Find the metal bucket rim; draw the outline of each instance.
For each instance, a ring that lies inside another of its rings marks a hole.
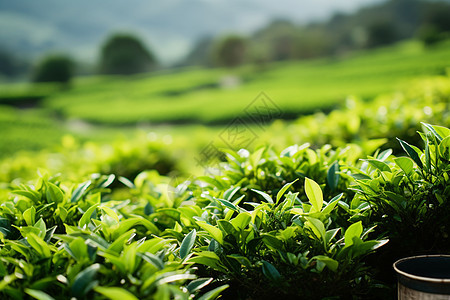
[[[411,279],[428,282],[437,283],[450,283],[450,279],[443,279],[426,277],[410,274],[401,270],[397,268],[397,264],[401,262],[418,258],[426,258],[430,257],[435,258],[442,257],[449,258],[450,260],[450,255],[420,255],[418,256],[413,256],[400,259],[396,261],[393,265],[394,270],[399,274]]]

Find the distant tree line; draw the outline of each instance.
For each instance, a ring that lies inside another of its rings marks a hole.
[[[133,35],[120,33],[122,34],[114,34],[108,37],[101,47],[100,52],[100,58],[95,73],[103,74],[126,75],[147,72],[153,70],[157,64],[155,57],[149,49],[143,44],[139,38]],[[34,82],[59,82],[67,85],[71,80],[75,71],[76,64],[72,58],[65,54],[49,54],[37,61],[33,67],[28,63],[20,60],[8,51],[0,49],[0,77],[13,78],[27,73],[31,74],[30,79]]]
[[[247,37],[235,35],[215,38],[204,38],[198,41],[183,61],[176,66],[200,65],[207,66],[220,66],[232,68],[248,63],[254,63],[261,66],[268,62],[288,60],[305,59],[338,55],[351,51],[382,46],[413,37],[421,39],[428,47],[450,36],[450,2],[445,2],[418,0],[390,0],[386,2],[361,9],[353,14],[347,15],[337,13],[326,22],[314,23],[307,25],[298,25],[288,20],[276,20]],[[152,71],[158,66],[156,58],[146,45],[136,36],[129,34],[113,34],[105,40],[101,47],[96,73],[104,74],[127,75]],[[34,82],[45,82],[54,81],[67,84],[71,80],[76,66],[72,59],[66,55],[50,55],[42,59],[32,68],[29,63],[20,60],[4,49],[0,49],[0,77],[12,78],[31,71]]]
[[[305,25],[298,25],[288,20],[276,20],[248,37],[229,36],[216,39],[210,38],[203,38],[195,45],[187,57],[180,65],[202,65],[206,66],[223,65],[233,67],[242,63],[255,63],[262,64],[266,62],[314,58],[337,55],[356,50],[374,48],[390,44],[407,38],[417,38],[421,40],[428,46],[450,37],[450,3],[446,2],[411,0],[391,0],[386,2],[361,9],[355,13],[349,15],[337,13],[326,22],[316,23]],[[239,39],[239,46],[233,45]]]

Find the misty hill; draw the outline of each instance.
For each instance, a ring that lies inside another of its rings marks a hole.
[[[83,0],[71,1],[49,0],[30,1],[26,0],[0,0],[0,47],[4,47],[20,55],[35,56],[48,51],[68,51],[81,59],[93,61],[97,59],[99,46],[109,33],[116,31],[130,31],[142,37],[155,52],[159,60],[165,62],[172,62],[184,56],[195,41],[203,36],[220,34],[227,32],[249,33],[267,24],[269,20],[277,17],[286,18],[297,23],[304,23],[326,18],[337,11],[351,12],[364,5],[378,2],[381,0],[354,0],[340,1],[326,0],[317,2],[284,0],[279,1],[261,0],[228,1],[222,0],[176,0],[154,1],[135,0],[131,1],[113,0]]]

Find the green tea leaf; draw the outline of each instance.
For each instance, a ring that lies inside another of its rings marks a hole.
[[[199,226],[210,234],[212,238],[214,238],[219,244],[223,245],[223,235],[222,231],[218,228],[207,223],[203,221],[196,221],[197,225]]]
[[[91,220],[91,217],[93,213],[99,205],[100,204],[94,204],[85,212],[81,218],[78,223],[78,226],[81,228],[83,228],[89,224]]]
[[[39,202],[41,198],[39,193],[34,191],[18,190],[13,190],[12,193],[26,197],[36,203],[38,203]]]
[[[262,262],[262,270],[264,275],[269,279],[273,281],[277,281],[281,279],[281,276],[277,269],[271,264],[268,262],[264,260]]]
[[[316,256],[312,257],[312,259],[315,259],[325,264],[328,268],[334,272],[336,272],[339,264],[338,261],[335,260],[327,256],[321,255]]]
[[[54,184],[50,182],[47,182],[47,188],[46,193],[47,201],[49,202],[53,202],[58,203],[62,202],[64,198],[64,194],[60,188]]]
[[[330,214],[339,202],[342,197],[343,197],[343,193],[340,193],[340,194],[332,198],[328,204],[325,207],[322,211],[322,215],[326,215]]]
[[[225,285],[218,287],[206,293],[199,298],[197,299],[200,300],[213,300],[217,298],[220,294],[223,291],[229,287],[229,285]]]
[[[389,166],[384,162],[376,159],[367,159],[368,162],[374,167],[379,170],[383,172],[391,172],[391,170]]]
[[[28,226],[33,226],[35,222],[35,216],[36,210],[34,206],[33,206],[29,208],[23,213],[23,217],[25,221]]]
[[[41,256],[46,257],[51,257],[51,251],[49,246],[43,239],[31,232],[27,234],[26,239],[28,242]]]
[[[328,170],[327,175],[327,181],[328,185],[333,192],[337,187],[339,182],[340,177],[339,172],[339,164],[336,160],[336,162],[332,164]]]
[[[290,186],[294,184],[298,179],[297,179],[293,181],[284,185],[277,194],[276,199],[276,204],[278,204],[281,198]]]
[[[25,289],[25,292],[29,295],[36,299],[41,300],[53,300],[56,298],[51,297],[51,296],[44,292],[39,290],[29,289]]]
[[[244,213],[242,213],[238,214],[235,218],[230,221],[237,229],[241,229],[241,230],[247,227],[251,220],[251,214],[246,212]]]
[[[408,157],[397,157],[399,158],[394,158],[394,162],[398,165],[397,166],[401,168],[406,175],[411,175],[412,171],[413,173],[414,164],[412,160]]]
[[[450,129],[441,126],[433,125],[425,123],[422,122],[422,125],[432,133],[437,138],[438,142],[440,142],[445,138],[448,136],[450,136]]]
[[[360,238],[361,235],[363,230],[362,223],[361,221],[358,222],[353,224],[349,226],[347,230],[345,232],[344,238],[345,246],[349,246],[353,244],[353,238]]]
[[[241,187],[239,186],[235,186],[237,187],[231,187],[227,190],[224,192],[223,196],[225,200],[230,201],[232,200],[232,198],[235,194]]]
[[[327,243],[326,238],[326,234],[324,224],[318,219],[313,218],[309,217],[306,217],[307,221],[307,223],[306,224],[311,228],[314,233],[318,238],[323,240],[325,246]]]
[[[227,200],[217,198],[217,200],[223,204],[223,205],[232,210],[236,212],[239,212],[239,208],[235,205]]]
[[[100,268],[100,264],[94,264],[82,270],[74,279],[73,283],[71,286],[72,295],[77,298],[81,299],[85,298],[86,294],[99,283],[93,280]]]
[[[305,191],[307,196],[313,207],[311,211],[312,212],[320,212],[322,208],[323,204],[323,194],[321,189],[319,185],[314,181],[306,177],[305,178]]]
[[[122,288],[116,287],[104,287],[98,286],[94,288],[95,291],[112,300],[139,300],[137,297],[128,291]]]
[[[206,286],[212,282],[213,278],[200,278],[195,280],[194,280],[189,283],[186,288],[191,294],[201,289]]]
[[[262,237],[262,241],[269,247],[274,249],[275,250],[282,250],[283,248],[283,243],[281,240],[271,234],[265,233],[261,235]]]
[[[86,182],[79,185],[72,194],[70,201],[72,203],[76,202],[81,199],[81,198],[86,191],[88,189],[92,182],[90,180]]]
[[[397,139],[400,143],[402,147],[405,151],[420,168],[423,169],[423,164],[418,154],[409,144],[404,141],[397,138]]]
[[[100,207],[102,211],[112,218],[113,219],[118,223],[119,223],[119,218],[116,212],[110,208],[106,206],[101,206],[103,207]]]
[[[195,242],[196,236],[196,231],[194,228],[191,232],[186,235],[181,244],[179,252],[181,259],[184,259],[190,252]]]
[[[271,197],[266,193],[255,189],[250,189],[253,191],[261,195],[267,202],[272,204],[274,203]]]

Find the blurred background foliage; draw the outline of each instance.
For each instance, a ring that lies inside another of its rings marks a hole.
[[[97,149],[91,159],[118,155],[116,167],[95,167],[95,172],[113,172],[132,177],[144,168],[154,168],[165,174],[175,171],[186,174],[189,168],[196,170],[197,166],[178,166],[178,157],[185,155],[185,161],[194,161],[205,147],[214,141],[219,148],[231,146],[224,137],[235,124],[253,134],[255,141],[252,146],[265,143],[286,146],[295,143],[310,142],[315,148],[328,143],[338,146],[351,142],[363,144],[369,140],[391,140],[396,136],[411,140],[420,120],[448,126],[448,91],[446,87],[450,57],[450,5],[448,1],[391,0],[375,3],[350,13],[336,13],[327,19],[301,24],[286,18],[273,19],[262,27],[249,33],[233,32],[200,38],[183,58],[168,64],[159,58],[157,39],[150,43],[138,32],[110,32],[98,41],[96,61],[83,61],[64,52],[45,52],[37,60],[0,46],[0,158],[12,160],[23,151],[43,151],[44,158],[50,153],[59,151],[67,136],[72,136],[81,149],[93,142],[99,149],[113,141],[130,148],[124,157],[110,149],[108,155]],[[262,107],[256,102],[261,91],[265,92],[271,107]],[[5,167],[6,179],[13,179],[13,166]],[[153,145],[147,145],[147,136],[153,142],[153,133],[161,140]],[[159,146],[174,149],[176,160],[168,150],[154,150]],[[124,171],[121,165],[142,164]],[[150,158],[153,149],[160,158]],[[275,110],[277,114],[271,116],[267,109]],[[130,140],[136,147],[126,146]],[[386,144],[396,150],[397,145]]]

